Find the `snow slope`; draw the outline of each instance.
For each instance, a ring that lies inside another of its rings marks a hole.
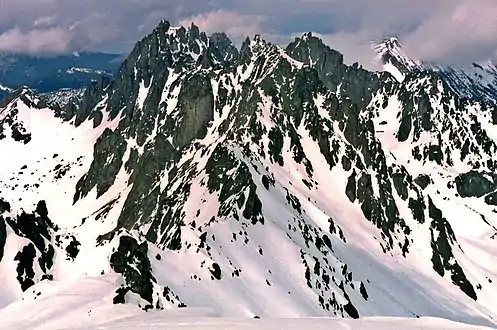
[[[257,319],[226,317],[219,317],[208,308],[188,308],[165,311],[156,311],[145,313],[129,305],[112,305],[105,301],[111,299],[113,291],[113,279],[109,277],[96,280],[85,280],[78,283],[79,289],[68,289],[67,285],[57,285],[58,289],[50,288],[51,292],[49,296],[39,296],[35,301],[36,295],[26,296],[25,300],[12,305],[0,311],[0,328],[7,329],[40,330],[45,329],[55,330],[70,329],[134,329],[138,330],[155,328],[208,330],[213,329],[261,329],[265,330],[286,329],[401,329],[421,329],[425,330],[448,329],[478,329],[483,330],[492,328],[476,326],[434,318],[420,318],[416,319],[375,317],[356,320],[333,318],[286,318],[282,319],[268,318]]]
[[[483,330],[491,328],[460,323],[438,318],[426,317],[417,318],[373,317],[356,320],[336,318],[252,318],[220,317],[215,311],[208,307],[174,309],[165,311],[153,311],[145,313],[131,305],[111,305],[114,291],[116,276],[107,275],[97,278],[87,278],[74,282],[45,282],[37,288],[44,291],[45,295],[38,295],[36,290],[24,294],[22,300],[8,306],[0,311],[0,328],[7,329],[41,330],[84,329],[134,329],[138,330],[155,328],[208,330],[213,329],[261,329],[265,330],[286,329],[397,329],[419,329],[427,330],[448,329]]]

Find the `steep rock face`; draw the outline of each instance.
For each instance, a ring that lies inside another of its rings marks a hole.
[[[201,65],[211,55],[230,54],[230,48],[218,37],[213,45],[222,45],[221,49],[209,50],[209,39],[194,26],[190,29],[181,28],[175,29],[170,27],[168,22],[163,21],[150,36],[139,42],[121,68],[113,87],[109,91],[106,111],[110,112],[112,118],[118,116],[122,117],[117,130],[104,132],[96,146],[94,164],[87,175],[80,180],[75,200],[85,196],[96,184],[98,195],[104,194],[112,184],[123,163],[123,157],[127,151],[131,155],[126,165],[127,171],[133,173],[129,181],[134,184],[119,221],[120,225],[129,229],[138,221],[141,213],[146,220],[156,207],[159,190],[155,185],[163,174],[168,163],[178,159],[178,150],[187,145],[195,138],[206,134],[206,126],[213,117],[213,101],[212,88],[208,76],[201,72],[193,72],[192,68],[197,64]],[[118,153],[111,153],[109,149],[118,147]],[[172,113],[177,105],[180,111]],[[107,172],[102,176],[102,169]]]
[[[218,32],[209,37],[210,43],[212,46],[209,50],[214,53],[210,57],[216,62],[213,64],[219,64],[223,65],[235,62],[238,58],[239,54],[238,50],[224,32]]]
[[[214,118],[214,98],[210,81],[207,76],[197,75],[193,75],[185,82],[180,91],[178,97],[179,116],[176,131],[173,140],[173,144],[181,148],[189,144],[194,138],[203,139],[207,133],[207,126]]]
[[[138,294],[144,301],[142,308],[147,311],[152,308],[163,309],[164,302],[169,302],[176,303],[178,307],[187,307],[179,301],[179,297],[172,292],[168,287],[157,287],[156,280],[153,276],[148,254],[148,246],[146,242],[139,244],[134,238],[124,235],[119,238],[119,244],[117,250],[110,257],[110,265],[115,272],[122,274],[124,282],[122,286],[116,290],[116,295],[113,299],[114,304],[126,302],[126,294],[130,292]]]
[[[61,127],[74,128],[74,141],[87,141],[81,151],[64,151],[59,157],[80,159],[80,166],[71,163],[56,187],[68,190],[58,205],[47,199],[54,212],[63,244],[53,249],[68,256],[62,265],[75,268],[86,260],[96,260],[86,271],[96,276],[109,272],[119,277],[113,303],[137,302],[143,309],[192,306],[212,306],[222,315],[332,315],[355,318],[370,315],[438,315],[483,324],[496,315],[491,298],[496,289],[483,257],[491,258],[492,252],[481,251],[481,245],[490,244],[497,224],[492,216],[493,190],[486,186],[492,180],[467,178],[473,166],[481,168],[477,173],[492,173],[495,168],[495,139],[489,128],[491,124],[480,103],[460,100],[437,76],[430,73],[411,73],[401,84],[385,73],[372,73],[356,66],[344,66],[342,56],[308,33],[283,49],[266,41],[260,36],[245,41],[238,53],[224,34],[208,37],[193,25],[189,28],[173,28],[164,20],[153,32],[138,43],[112,82],[96,83],[87,90],[82,102],[60,110]],[[453,208],[466,216],[472,232],[466,232]],[[15,106],[21,110],[21,125],[27,100],[16,99]],[[19,253],[27,259],[33,254],[30,246]],[[481,197],[487,204],[464,198],[474,195]],[[39,197],[53,194],[55,188],[40,191]],[[39,131],[30,126],[25,131],[33,130],[33,144]],[[466,315],[470,305],[476,316]],[[6,194],[10,186],[5,185],[0,194]],[[14,113],[12,104],[3,110]],[[22,202],[13,212],[21,212]],[[52,234],[47,240],[56,241]]]

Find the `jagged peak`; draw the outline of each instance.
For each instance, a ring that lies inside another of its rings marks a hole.
[[[151,35],[156,34],[160,34],[158,35],[164,34],[170,37],[174,38],[178,37],[182,40],[188,37],[187,39],[201,39],[206,42],[207,36],[205,32],[201,32],[198,26],[192,21],[189,26],[180,25],[178,26],[174,26],[167,20],[163,18],[158,24],[153,31]],[[148,39],[147,35],[144,39]]]
[[[313,35],[311,31],[307,32],[306,32],[302,34],[301,39],[305,40],[303,41],[313,38]]]
[[[326,44],[324,42],[320,37],[316,35],[310,31],[304,33],[300,36],[296,37],[286,48],[296,48],[303,47],[310,48],[308,47],[318,48],[322,51],[326,49],[327,50],[342,55],[339,51],[332,48]]]
[[[383,39],[382,44],[386,46],[387,48],[391,49],[395,49],[399,50],[403,48],[403,47],[398,38],[399,37],[388,37],[390,38]]]
[[[222,40],[227,40],[231,41],[230,39],[225,32],[213,32],[210,37],[211,39]]]
[[[167,31],[171,28],[171,25],[169,21],[165,19],[162,19],[159,23],[156,28],[156,30],[160,30]]]
[[[3,117],[9,112],[2,111],[9,108],[9,104],[13,104],[20,100],[20,101],[29,106],[35,108],[39,108],[44,105],[40,102],[39,94],[35,91],[29,88],[28,86],[22,85],[9,94],[9,95],[0,101],[0,107]]]
[[[172,26],[169,20],[162,19],[150,34],[144,37],[137,43],[125,62],[128,61],[134,62],[145,57],[161,58],[157,55],[170,53],[183,54],[189,53],[195,64],[199,57],[207,48],[209,44],[209,39],[206,33],[201,31],[193,22],[188,26]]]
[[[323,40],[314,34],[310,31],[309,31],[301,34],[301,36],[297,36],[292,43],[297,42],[307,43],[310,42],[315,42],[324,45],[324,44]]]
[[[308,63],[312,65],[324,54],[329,55],[334,58],[334,62],[343,63],[343,54],[324,43],[322,39],[315,35],[311,32],[306,32],[299,36],[295,37],[295,39],[286,46],[286,52],[291,56],[295,58],[304,63]]]
[[[239,52],[242,62],[247,60],[253,55],[262,54],[262,53],[266,54],[277,49],[277,46],[266,40],[265,40],[263,36],[259,34],[255,34],[253,38],[246,37],[242,44]]]
[[[22,96],[31,96],[36,94],[36,92],[27,86],[26,85],[22,85],[20,86],[12,92],[12,94],[14,97],[15,98]]]
[[[260,34],[255,34],[252,40],[251,44],[254,45],[272,45],[272,43],[268,41]]]
[[[218,61],[230,62],[238,58],[239,54],[239,50],[235,46],[229,37],[223,32],[214,32],[209,38],[209,43],[210,47],[214,48],[216,53],[219,55]]]
[[[406,54],[400,41],[398,37],[391,37],[380,40],[372,41],[371,46],[378,56],[378,59],[388,62],[393,57],[402,62],[412,67],[417,67],[421,64],[417,61],[416,61]]]
[[[389,72],[399,81],[403,81],[406,75],[416,69],[422,67],[421,63],[413,59],[406,54],[398,37],[389,37],[384,39],[371,42],[371,47],[375,52],[377,54],[375,60],[383,65],[385,70]]]

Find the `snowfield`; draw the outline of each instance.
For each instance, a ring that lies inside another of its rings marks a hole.
[[[22,300],[0,310],[0,329],[25,330],[79,330],[88,329],[111,330],[144,330],[157,329],[180,330],[216,330],[220,329],[247,330],[251,329],[266,330],[299,330],[360,329],[387,330],[408,329],[431,330],[478,330],[493,329],[488,327],[470,325],[432,317],[411,318],[389,317],[368,317],[357,320],[337,318],[316,317],[312,318],[264,318],[222,317],[211,308],[186,308],[144,312],[131,305],[113,305],[109,302],[112,300],[115,276],[105,276],[105,277],[81,280],[77,283],[45,283],[34,288],[35,292],[45,286],[46,295],[37,297],[36,293],[28,292],[24,295]]]

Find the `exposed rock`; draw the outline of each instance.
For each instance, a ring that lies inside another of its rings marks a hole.
[[[432,182],[429,176],[425,174],[421,174],[413,181],[424,190],[428,185]]]
[[[490,205],[497,206],[497,191],[492,193],[491,193],[486,196],[485,198],[485,202]]]
[[[151,272],[151,266],[148,257],[148,247],[146,242],[138,244],[136,240],[129,236],[120,236],[119,245],[117,251],[112,254],[110,260],[111,266],[115,272],[120,273],[123,277],[129,290],[139,295],[145,300],[152,304],[153,301],[152,295],[153,293],[153,283],[156,281]],[[117,301],[122,301],[122,298],[118,298]]]
[[[475,171],[471,171],[464,174],[459,175],[455,180],[456,186],[458,192],[461,197],[481,197],[497,189],[497,179],[483,173]]]

